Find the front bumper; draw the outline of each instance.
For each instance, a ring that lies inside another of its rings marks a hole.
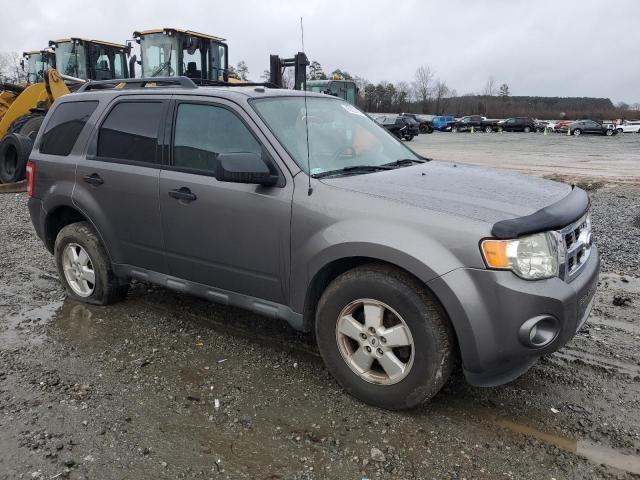
[[[598,279],[600,262],[597,248],[593,245],[590,258],[579,275],[569,283],[557,278],[535,281],[525,281],[509,271],[501,271],[460,268],[431,281],[428,285],[441,302],[453,324],[459,344],[465,375],[470,384],[481,386],[494,386],[509,382],[527,371],[539,357],[556,351],[572,339],[585,322],[590,312]],[[541,315],[550,315],[558,320],[559,332],[553,341],[543,347],[535,348],[525,346],[519,338],[518,332],[523,323],[532,318]]]

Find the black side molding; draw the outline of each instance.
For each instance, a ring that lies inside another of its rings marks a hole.
[[[577,220],[586,213],[589,208],[590,202],[588,195],[585,191],[580,188],[574,186],[572,190],[568,195],[557,202],[541,209],[530,215],[513,219],[503,220],[494,224],[492,229],[492,233],[496,238],[503,239],[515,238],[519,236],[551,230],[557,230]]]

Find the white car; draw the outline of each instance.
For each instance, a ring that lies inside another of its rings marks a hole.
[[[617,133],[640,133],[640,121],[623,121],[622,124],[616,126]]]

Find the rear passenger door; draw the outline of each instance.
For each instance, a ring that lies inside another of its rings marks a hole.
[[[159,146],[159,137],[163,129],[168,99],[126,96],[115,100],[107,109],[90,139],[86,158],[79,161],[76,173],[76,185],[73,196],[74,201],[94,222],[105,242],[113,263],[133,266],[160,272],[166,272],[158,200],[159,175],[161,164],[161,150]]]
[[[282,304],[286,303],[284,292],[289,267],[290,223],[293,182],[289,180],[279,186],[268,187],[250,184],[222,182],[215,179],[216,158],[219,153],[251,152],[260,155],[268,155],[276,162],[276,155],[260,132],[251,127],[253,122],[240,108],[224,100],[199,102],[186,98],[175,103],[171,162],[162,169],[160,181],[160,202],[167,259],[172,276],[193,282]],[[285,169],[280,168],[280,174],[284,181]]]

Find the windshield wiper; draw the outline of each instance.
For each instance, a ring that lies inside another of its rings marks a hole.
[[[315,178],[319,178],[338,175],[345,174],[363,172],[369,172],[386,170],[390,170],[394,168],[394,166],[388,165],[357,165],[353,166],[349,166],[339,169],[331,170],[312,175]]]
[[[408,165],[419,164],[427,162],[425,161],[427,160],[419,159],[414,159],[404,158],[395,161],[384,164],[382,165],[389,166],[394,166],[398,167]]]

